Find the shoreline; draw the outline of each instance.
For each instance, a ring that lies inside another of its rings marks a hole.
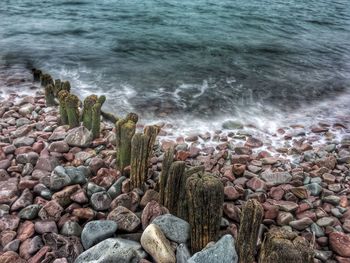
[[[45,97],[39,86],[36,95],[9,99],[0,103],[0,158],[0,212],[1,248],[0,257],[23,258],[32,262],[49,262],[63,248],[52,248],[50,240],[64,240],[65,245],[80,253],[66,254],[65,259],[56,262],[71,262],[84,250],[78,237],[71,240],[54,233],[79,235],[88,221],[104,219],[117,207],[125,207],[124,211],[120,211],[120,225],[125,229],[113,231],[111,236],[121,237],[139,242],[144,229],[156,217],[167,213],[157,202],[154,188],[160,175],[164,152],[173,145],[175,149],[175,160],[185,161],[188,166],[203,165],[206,171],[218,175],[224,186],[225,199],[220,234],[230,234],[236,239],[243,205],[248,198],[258,199],[264,209],[264,218],[258,242],[261,246],[264,232],[274,225],[290,230],[305,238],[315,247],[315,262],[330,262],[334,259],[344,263],[350,261],[350,212],[349,208],[350,188],[350,136],[347,126],[350,116],[346,116],[344,123],[320,123],[316,126],[304,127],[300,125],[277,130],[270,137],[264,138],[257,133],[250,134],[249,130],[239,129],[212,131],[200,134],[172,135],[174,128],[165,123],[156,141],[145,190],[140,192],[130,188],[130,180],[122,177],[116,170],[115,157],[115,124],[101,122],[102,136],[92,141],[89,147],[78,147],[67,144],[65,139],[70,132],[67,128],[58,124],[58,107],[45,107]],[[120,193],[107,204],[91,200],[87,181],[66,185],[58,190],[50,190],[50,180],[60,165],[65,172],[66,167],[88,167],[89,172],[74,171],[99,187],[104,187],[104,193],[119,180]],[[30,205],[42,205],[34,219],[19,218],[20,211]],[[141,244],[135,251],[140,258],[145,257]],[[237,128],[237,123],[232,122],[225,125]],[[132,219],[129,223],[122,215],[127,216]],[[12,253],[3,251],[5,245]],[[66,204],[67,195],[72,196]],[[103,210],[98,205],[107,205]],[[139,131],[144,126],[138,125]]]

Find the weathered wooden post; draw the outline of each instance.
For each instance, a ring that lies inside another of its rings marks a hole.
[[[242,210],[242,216],[241,214],[240,224],[237,241],[237,245],[239,258],[239,263],[253,263],[255,260],[255,255],[256,247],[259,231],[260,226],[263,220],[264,212],[262,205],[258,201],[254,199],[249,199],[245,204]]]
[[[42,76],[41,74],[41,84],[44,88],[45,87],[50,84],[54,85],[53,79],[52,79],[51,75],[47,74],[43,74]]]
[[[224,188],[222,182],[217,178],[210,174],[196,173],[188,178],[186,184],[186,192],[188,208],[188,216],[191,227],[191,246],[192,254],[201,250],[211,241],[216,242],[218,239],[224,199]]]
[[[260,250],[259,263],[312,263],[314,254],[313,250],[305,239],[294,232],[291,232],[281,228],[272,228],[266,235]]]
[[[79,99],[76,95],[72,94],[70,94],[66,97],[65,101],[66,105],[66,109],[68,118],[68,123],[70,128],[74,128],[79,126],[80,125],[79,114]]]
[[[178,216],[178,211],[181,204],[186,198],[186,196],[179,196],[180,189],[185,187],[186,180],[185,179],[185,162],[181,161],[177,161],[173,163],[172,164],[170,168],[167,181],[165,189],[165,205],[169,210],[170,213],[175,215]]]
[[[35,82],[39,82],[41,78],[42,74],[42,71],[34,68],[33,70],[32,68],[33,80]]]
[[[51,107],[49,106],[54,106],[56,105],[54,91],[54,86],[51,84],[50,84],[45,87],[45,96],[46,106]]]
[[[66,99],[69,94],[69,92],[64,90],[65,91],[60,91],[58,94],[59,106],[59,110],[61,122],[62,125],[64,125],[68,124],[68,117],[66,107]]]
[[[136,114],[128,114],[125,119],[121,119],[116,122],[116,163],[118,168],[123,175],[124,173],[124,168],[130,165],[131,151],[131,140],[135,133],[136,127],[136,122],[138,118]]]
[[[97,101],[97,96],[93,94],[94,95],[90,95],[84,99],[83,105],[82,120],[84,127],[85,127],[90,130],[92,126],[92,108],[95,104]]]
[[[174,147],[170,147],[164,154],[164,157],[162,163],[162,170],[159,179],[159,203],[164,206],[165,206],[165,190],[168,178],[170,168],[172,163],[173,163],[174,157]]]

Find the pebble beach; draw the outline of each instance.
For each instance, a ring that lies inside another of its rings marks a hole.
[[[58,106],[47,107],[43,87],[33,81],[30,72],[25,75],[15,75],[1,80],[2,90],[7,90],[0,102],[0,262],[43,262],[47,263],[118,262],[163,262],[230,263],[239,261],[236,244],[243,206],[250,199],[256,199],[263,207],[263,218],[258,234],[256,260],[266,233],[273,228],[282,228],[305,241],[313,251],[313,262],[350,262],[350,135],[349,130],[350,116],[342,116],[336,122],[318,121],[309,125],[296,124],[276,128],[274,132],[264,133],[252,125],[246,126],[234,121],[225,121],[221,129],[199,133],[182,133],[172,124],[160,120],[155,122],[160,128],[152,153],[143,189],[133,188],[128,177],[123,175],[116,167],[116,143],[115,124],[105,119],[101,120],[100,137],[92,139],[89,131],[82,126],[71,129],[66,125],[60,125]],[[224,187],[224,200],[220,225],[220,237],[195,254],[190,252],[190,223],[170,213],[167,207],[160,204],[158,185],[165,153],[171,146],[175,149],[175,160],[185,162],[187,167],[204,166],[205,171],[220,179]],[[138,124],[137,129],[142,131],[144,124]]]

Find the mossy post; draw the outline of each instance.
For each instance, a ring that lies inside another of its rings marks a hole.
[[[91,130],[92,126],[92,109],[95,104],[97,101],[98,97],[95,95],[91,95],[87,97],[86,97],[84,101],[83,106],[82,119],[84,127],[85,127],[90,130]]]
[[[43,74],[42,76],[41,74],[41,84],[43,87],[47,87],[46,86],[51,84],[54,85],[54,82],[51,76],[52,75],[47,74]]]
[[[155,145],[156,138],[160,131],[160,127],[155,125],[149,125],[151,126],[146,126],[144,129],[144,135],[145,133],[148,137],[149,135],[148,152],[148,158],[150,159],[152,155],[153,149],[154,143]]]
[[[54,86],[51,84],[50,84],[45,87],[45,96],[46,106],[51,107],[49,106],[54,106],[56,105],[54,91]]]
[[[260,226],[262,222],[264,214],[264,210],[261,204],[257,200],[253,199],[249,199],[243,207],[240,222],[240,224],[237,241],[237,246],[239,258],[239,263],[252,263],[255,261],[255,257],[256,247],[259,231]]]
[[[42,71],[34,68],[33,70],[32,68],[33,80],[35,82],[39,82],[41,78],[42,74]]]
[[[61,89],[62,87],[62,83],[60,79],[56,79],[55,82],[54,89],[54,93],[55,97],[58,97],[58,93],[63,89]]]
[[[178,213],[179,207],[184,200],[185,200],[186,196],[180,196],[179,194],[181,187],[185,187],[185,181],[186,181],[184,177],[185,175],[185,162],[181,161],[176,161],[171,164],[169,171],[165,189],[165,205],[169,210],[170,213],[175,215],[178,216]]]
[[[127,118],[118,120],[116,124],[116,149],[117,147],[116,160],[117,168],[119,169],[122,174],[124,174],[124,168],[130,165],[131,153],[131,141],[133,136],[134,136],[136,129],[136,124],[135,120],[139,119],[134,117],[133,119],[128,118],[128,114]]]
[[[65,81],[63,82],[62,82],[61,86],[61,90],[65,90],[69,92],[71,91],[71,86],[69,81]]]
[[[80,125],[79,114],[79,99],[76,95],[72,94],[69,94],[66,98],[65,100],[66,104],[66,108],[68,119],[68,123],[70,128],[74,128],[79,126]]]
[[[191,248],[192,254],[201,250],[211,241],[215,242],[218,240],[224,197],[224,188],[222,182],[217,178],[210,174],[204,174],[200,172],[192,175],[187,179],[186,186],[186,193],[188,208],[188,216],[191,229]]]
[[[148,145],[150,138],[147,134],[137,133],[133,137],[131,143],[131,162],[130,179],[132,188],[138,188],[143,189],[143,185],[145,181],[146,174],[148,166]]]
[[[312,248],[310,245],[305,239],[294,232],[291,232],[281,228],[272,228],[266,235],[260,250],[259,263],[311,263],[315,261],[313,261],[314,253]]]
[[[92,107],[92,122],[91,129],[92,135],[94,139],[99,137],[100,133],[101,114],[101,109],[102,105],[98,102]]]
[[[58,94],[59,106],[59,110],[61,122],[62,125],[64,125],[68,124],[68,118],[66,106],[66,99],[69,94],[69,92],[67,91],[60,91]]]
[[[168,178],[170,168],[174,160],[174,147],[172,146],[164,153],[164,157],[162,163],[162,170],[159,179],[159,201],[161,205],[165,206],[165,190]]]

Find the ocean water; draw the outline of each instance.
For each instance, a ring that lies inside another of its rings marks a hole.
[[[195,0],[142,0],[2,0],[0,4],[0,65],[2,73],[40,68],[54,77],[71,81],[74,92],[82,98],[91,93],[107,95],[106,109],[120,115],[130,111],[138,112],[146,120],[165,119],[191,129],[212,125],[216,127],[225,119],[234,119],[266,128],[277,127],[287,120],[296,122],[338,118],[350,113],[350,0],[245,0]]]

